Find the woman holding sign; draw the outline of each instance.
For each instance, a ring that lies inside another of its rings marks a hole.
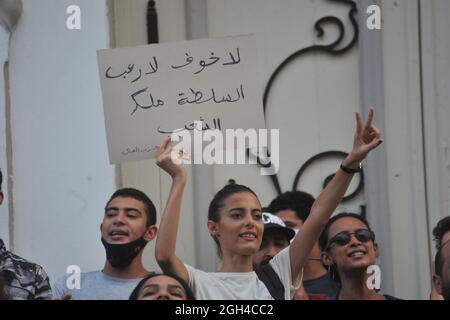
[[[182,196],[188,175],[183,164],[175,164],[171,158],[173,150],[170,145],[170,138],[166,138],[158,150],[156,163],[172,177],[172,185],[162,218],[156,243],[155,254],[159,265],[164,272],[176,274],[189,284],[198,299],[250,300],[257,299],[274,299],[273,290],[269,290],[253,269],[252,256],[260,248],[264,228],[260,203],[255,193],[247,187],[240,185],[227,185],[217,193],[210,204],[208,215],[208,228],[211,235],[218,245],[222,260],[219,272],[205,272],[184,264],[175,254],[177,233],[180,215]],[[344,160],[340,169],[315,201],[309,217],[302,228],[302,232],[297,234],[290,246],[280,252],[269,263],[282,283],[284,293],[281,298],[291,299],[291,295],[301,284],[302,270],[313,246],[317,241],[323,228],[346,192],[354,173],[359,171],[360,163],[370,151],[382,143],[380,132],[372,123],[374,109],[371,109],[366,123],[364,125],[360,113],[356,114],[356,132],[352,151]]]

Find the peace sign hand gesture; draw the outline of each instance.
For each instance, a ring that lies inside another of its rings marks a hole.
[[[370,107],[368,118],[364,125],[362,117],[358,111],[356,114],[356,130],[354,140],[353,148],[350,154],[351,162],[347,165],[354,166],[358,164],[366,157],[369,152],[379,146],[383,141],[380,130],[373,124],[374,109]]]

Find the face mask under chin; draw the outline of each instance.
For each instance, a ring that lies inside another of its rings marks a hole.
[[[148,241],[141,237],[128,243],[122,244],[111,244],[107,242],[102,237],[101,240],[105,248],[107,259],[112,267],[120,269],[128,267],[136,256],[143,250]]]

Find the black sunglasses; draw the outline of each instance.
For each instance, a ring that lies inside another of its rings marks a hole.
[[[375,235],[373,231],[368,229],[357,229],[359,230],[355,230],[355,232],[351,233],[347,231],[344,231],[337,234],[332,238],[329,240],[325,250],[326,252],[332,244],[335,243],[341,246],[343,246],[349,243],[352,235],[356,235],[355,236],[358,241],[365,242],[372,241],[375,239]]]

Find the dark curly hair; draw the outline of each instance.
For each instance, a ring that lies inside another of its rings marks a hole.
[[[450,231],[450,216],[447,216],[440,220],[437,224],[432,233],[434,238],[435,244],[437,251],[441,247],[442,243],[441,244],[442,239],[446,233]]]
[[[442,248],[444,244],[442,241],[443,238],[446,233],[450,232],[450,216],[447,216],[439,221],[436,226],[433,230],[433,234],[436,247],[437,251],[435,257],[435,271],[436,275],[441,276],[442,274],[443,263],[444,263],[442,255]]]
[[[309,215],[315,199],[311,194],[305,192],[299,191],[290,191],[282,194],[273,199],[267,208],[268,212],[275,214],[283,210],[289,209],[294,211],[299,219],[303,222],[307,219]]]

